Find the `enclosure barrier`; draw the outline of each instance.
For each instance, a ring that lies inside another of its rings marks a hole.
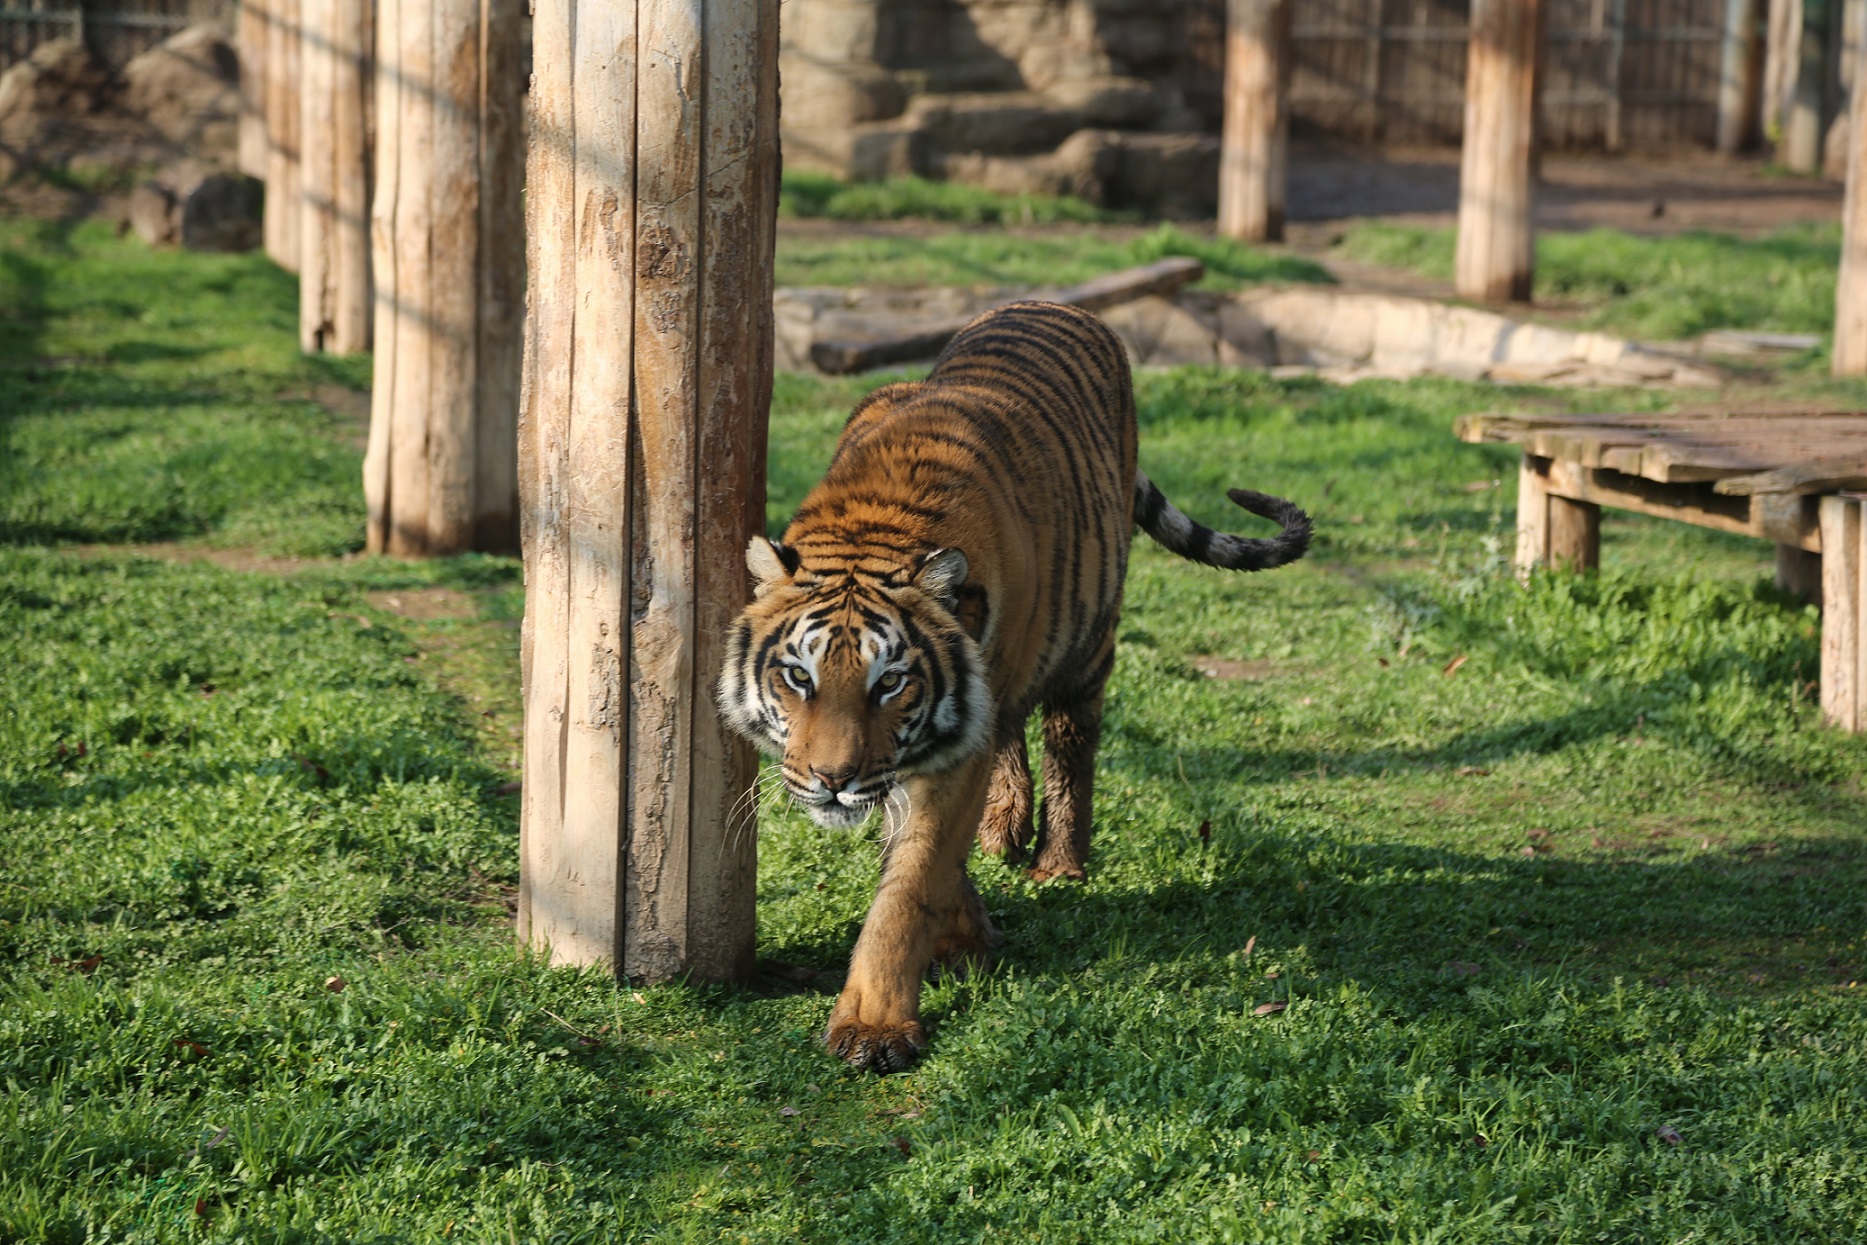
[[[765,420],[771,390],[773,258],[777,187],[777,0],[616,0],[608,4],[537,6],[527,207],[530,285],[520,439],[527,588],[523,650],[526,717],[518,934],[562,964],[604,964],[631,980],[741,977],[752,968],[755,861],[754,754],[724,728],[711,704],[729,624],[748,596],[745,545],[764,525]]]
[[[370,349],[372,323],[369,228],[371,165],[369,112],[373,33],[372,0],[299,0],[305,30],[301,45],[300,276],[300,346],[305,352],[351,353]]]
[[[1289,117],[1287,105],[1291,0],[1228,0],[1227,40],[1217,228],[1222,235],[1248,241],[1275,241],[1283,238]]]
[[[1542,0],[1473,0],[1455,261],[1455,285],[1459,296],[1483,302],[1530,299],[1533,270],[1531,159],[1534,141],[1535,91]]]

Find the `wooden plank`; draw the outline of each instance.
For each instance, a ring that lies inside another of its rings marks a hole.
[[[300,221],[298,80],[300,72],[300,0],[268,0],[269,25],[266,59],[266,110],[268,143],[265,204],[263,222],[264,247],[269,257],[288,271],[298,271]]]
[[[526,271],[525,201],[525,91],[531,66],[527,28],[531,20],[525,0],[488,0],[484,7],[480,39],[484,86],[480,101],[478,236],[482,262],[478,265],[475,310],[477,393],[475,505],[472,547],[479,551],[516,553],[520,550],[517,443],[523,349]]]
[[[703,0],[638,0],[637,143],[657,158],[638,162],[636,179],[635,368],[641,494],[633,503],[637,536],[633,584],[630,782],[623,971],[631,978],[665,980],[677,974],[686,957],[693,784],[693,666],[695,639],[694,492],[697,479],[699,263],[703,242],[700,232],[701,112],[691,101],[705,71],[701,58]]]
[[[1542,16],[1542,0],[1474,0],[1472,6],[1455,264],[1455,286],[1460,296],[1481,302],[1527,301],[1531,297],[1534,261],[1533,248],[1531,164],[1534,130],[1537,45]]]
[[[566,760],[570,753],[569,653],[571,590],[568,502],[572,405],[571,384],[577,234],[560,226],[559,214],[576,203],[576,164],[572,62],[573,26],[569,6],[545,5],[531,20],[532,51],[539,68],[528,95],[529,127],[534,138],[527,148],[526,266],[533,293],[525,322],[524,377],[518,433],[521,536],[524,550],[525,610],[521,636],[521,665],[524,723],[517,933],[522,945],[544,949],[558,963],[583,950],[603,958],[613,955],[613,945],[580,930],[598,920],[581,871],[615,853],[614,841],[589,863],[568,858],[565,830]]]
[[[241,0],[237,28],[239,75],[238,167],[241,172],[264,180],[267,174],[268,153],[265,72],[270,0]]]
[[[1795,546],[1813,552],[1821,551],[1820,533],[1811,499],[1770,495],[1748,498],[1721,496],[1703,484],[1665,484],[1604,469],[1594,469],[1556,460],[1551,461],[1545,475],[1547,489],[1555,495]]]
[[[1827,495],[1820,501],[1820,520],[1824,552],[1822,570],[1823,617],[1822,621],[1820,693],[1823,718],[1830,724],[1850,731],[1863,727],[1860,708],[1862,693],[1860,652],[1862,627],[1862,503],[1848,498]]]
[[[1744,496],[1763,493],[1813,494],[1867,488],[1867,458],[1855,457],[1847,459],[1807,462],[1763,472],[1725,478],[1716,482],[1714,488],[1719,493]]]
[[[478,378],[476,314],[481,254],[479,192],[481,181],[479,150],[481,0],[429,0],[429,74],[423,81],[432,99],[430,139],[426,149],[427,238],[411,238],[430,255],[425,320],[418,330],[428,356],[428,384],[419,416],[427,423],[428,481],[427,548],[437,552],[458,552],[472,546],[476,502]]]
[[[1283,238],[1288,134],[1289,29],[1292,0],[1228,0],[1219,193],[1218,230],[1221,235],[1249,241],[1275,241]]]
[[[372,270],[377,285],[369,431],[363,471],[366,506],[366,550],[374,555],[388,553],[392,503],[395,399],[398,369],[396,292],[401,286],[393,240],[401,186],[400,123],[403,86],[401,76],[381,71],[394,60],[378,59],[374,101],[379,111],[374,130],[375,185],[371,205],[370,237],[372,252]],[[376,23],[385,36],[400,30],[402,0],[376,0]]]
[[[766,426],[773,372],[772,298],[778,163],[778,7],[773,3],[711,6],[706,13],[705,54],[708,99],[734,101],[734,107],[709,107],[704,135],[702,296],[697,353],[700,419],[697,447],[696,543],[695,708],[692,812],[686,945],[690,970],[705,978],[744,978],[752,972],[756,939],[746,916],[755,908],[757,843],[757,753],[721,721],[710,693],[722,672],[730,623],[748,596],[742,550],[765,526]]]
[[[811,363],[827,374],[846,374],[882,366],[933,357],[974,317],[955,318],[926,330],[861,341],[829,340],[812,343]],[[1104,275],[1054,293],[1048,299],[1094,311],[1152,295],[1165,296],[1205,275],[1202,263],[1186,257],[1174,257]]]

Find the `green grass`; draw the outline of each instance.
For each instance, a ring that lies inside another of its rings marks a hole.
[[[855,231],[830,235],[785,235],[779,241],[776,275],[778,285],[1066,285],[1122,268],[1175,256],[1199,258],[1208,270],[1201,288],[1232,289],[1263,281],[1327,282],[1331,279],[1323,266],[1300,257],[1263,251],[1232,240],[1191,234],[1165,223],[1147,231],[1076,228],[1012,232],[993,229],[953,230],[925,233]]]
[[[768,806],[760,838],[759,953],[824,971],[800,994],[682,985],[633,989],[515,952],[504,904],[516,877],[510,734],[485,725],[511,713],[518,568],[484,557],[417,565],[321,558],[286,576],[58,547],[38,529],[8,527],[0,577],[0,1241],[1550,1241],[1856,1241],[1867,1213],[1867,985],[1867,743],[1817,728],[1808,683],[1817,662],[1816,618],[1766,587],[1766,547],[1675,525],[1609,518],[1600,577],[1510,582],[1511,456],[1452,440],[1451,417],[1474,407],[1656,402],[1650,394],[1547,394],[1436,381],[1344,387],[1190,368],[1139,377],[1144,466],[1196,518],[1244,527],[1222,485],[1281,491],[1313,507],[1320,535],[1310,559],[1269,576],[1227,577],[1137,545],[1102,754],[1091,882],[1038,888],[991,861],[975,871],[1007,938],[997,971],[927,991],[935,1044],[920,1069],[888,1079],[846,1072],[815,1041],[876,875],[873,843]],[[228,260],[155,256],[83,231],[0,251],[42,275],[40,311],[7,318],[0,367],[35,361],[31,408],[0,406],[10,442],[89,407],[44,405],[68,372],[148,396],[117,418],[152,445],[190,402],[277,423],[281,438],[224,447],[234,476],[319,435],[352,474],[357,453],[339,430],[299,426],[288,290],[255,264],[216,301],[192,277]],[[781,377],[774,406],[771,515],[779,522],[823,465],[842,413],[866,383]],[[121,284],[135,316],[99,314],[83,274],[161,263],[165,284]],[[137,340],[156,346],[228,341],[171,368],[107,353],[159,307]],[[94,468],[80,452],[36,459],[32,487],[54,497]],[[412,623],[391,603],[447,590],[469,606],[457,622]],[[338,496],[278,497],[265,532],[318,522]],[[242,507],[185,528],[196,544],[225,541]],[[333,533],[361,526],[354,495]]]
[[[1029,194],[1007,195],[964,184],[905,177],[851,184],[822,173],[786,171],[781,179],[780,215],[790,218],[820,218],[855,222],[915,219],[966,225],[1049,225],[1067,222],[1094,222],[1126,219],[1123,214],[1106,211],[1077,198]]]
[[[1584,306],[1584,324],[1646,340],[1683,340],[1717,328],[1828,334],[1833,325],[1835,274],[1839,260],[1840,234],[1838,226],[1795,226],[1755,240],[1697,230],[1668,237],[1643,237],[1601,228],[1582,233],[1543,233],[1537,238],[1534,298]],[[1448,281],[1453,274],[1454,231],[1373,221],[1351,226],[1341,245],[1344,256],[1363,262],[1410,269]]]

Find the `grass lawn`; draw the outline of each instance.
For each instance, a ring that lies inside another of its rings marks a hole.
[[[1701,230],[1665,237],[1643,237],[1603,228],[1580,233],[1542,232],[1536,239],[1535,299],[1584,307],[1583,324],[1644,340],[1683,340],[1720,328],[1827,334],[1832,329],[1840,239],[1839,225],[1789,227],[1756,241]],[[1446,280],[1453,278],[1454,230],[1368,221],[1351,226],[1340,245],[1345,256],[1362,262],[1409,269]]]
[[[761,818],[760,955],[821,971],[808,988],[634,987],[540,964],[514,950],[506,907],[515,879],[516,564],[482,557],[407,565],[343,556],[361,537],[358,426],[312,399],[351,404],[367,368],[295,355],[291,286],[260,258],[152,254],[103,230],[0,223],[0,1150],[0,1241],[1859,1241],[1867,1205],[1867,743],[1816,726],[1816,617],[1767,587],[1767,547],[1684,527],[1611,516],[1598,577],[1508,578],[1514,465],[1506,450],[1454,442],[1452,417],[1480,407],[1658,403],[1655,395],[1506,390],[1440,381],[1334,386],[1191,368],[1140,376],[1143,464],[1195,518],[1240,526],[1223,485],[1282,492],[1312,507],[1320,535],[1308,560],[1265,577],[1227,577],[1138,542],[1103,748],[1091,881],[1038,888],[990,861],[975,872],[1007,938],[997,971],[929,989],[930,1058],[892,1079],[848,1073],[816,1044],[877,869],[873,836],[825,831],[773,803]],[[843,413],[872,381],[781,377],[772,417],[772,521],[781,521],[822,466]]]

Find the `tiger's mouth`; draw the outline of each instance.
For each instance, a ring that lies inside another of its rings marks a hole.
[[[818,824],[827,828],[840,829],[854,828],[865,822],[884,801],[891,785],[884,783],[870,790],[856,792],[804,791],[789,786],[791,797],[807,811],[808,815]]]

